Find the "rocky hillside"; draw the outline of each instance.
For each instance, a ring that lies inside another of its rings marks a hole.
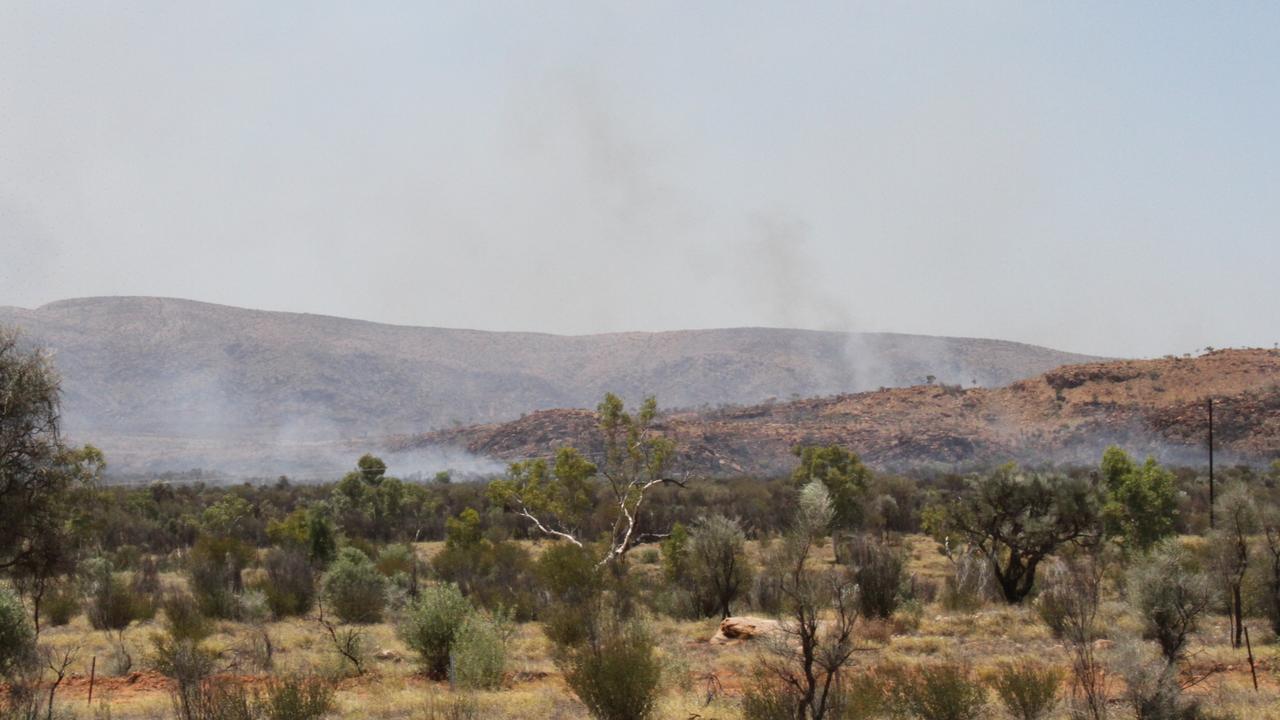
[[[797,445],[838,443],[854,449],[875,466],[890,467],[930,464],[949,466],[1017,460],[1028,462],[1095,462],[1106,445],[1116,442],[1139,454],[1154,453],[1167,461],[1198,463],[1206,461],[1206,400],[1214,400],[1216,445],[1222,461],[1266,462],[1280,457],[1280,350],[1225,350],[1193,358],[1099,362],[1070,365],[997,388],[965,388],[935,384],[701,412],[673,412],[663,417],[659,430],[676,439],[688,469],[705,473],[782,472],[794,465],[789,451]],[[519,421],[438,432],[398,440],[396,447],[453,447],[504,460],[546,455],[562,444],[573,444],[590,452],[599,452],[592,413],[585,410],[556,410],[530,414]]]
[[[184,469],[199,461],[188,450],[205,442],[298,443],[321,439],[374,437],[465,424],[502,421],[548,407],[592,407],[607,390],[631,399],[655,393],[666,408],[756,403],[772,398],[824,395],[917,384],[930,374],[943,382],[994,387],[1087,357],[1003,341],[882,334],[855,334],[755,328],[570,336],[395,326],[322,316],[258,311],[173,299],[122,297],[68,300],[33,309],[0,308],[0,325],[18,325],[29,340],[52,349],[64,378],[66,426],[74,438],[99,442],[118,460],[124,450],[133,455],[163,457],[166,465]]]

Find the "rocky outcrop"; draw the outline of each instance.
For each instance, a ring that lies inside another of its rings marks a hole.
[[[723,618],[716,632],[709,641],[713,644],[725,644],[756,639],[780,633],[780,625],[778,621],[771,619],[747,616]]]

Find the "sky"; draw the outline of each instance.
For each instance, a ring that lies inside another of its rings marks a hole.
[[[736,326],[778,326],[1004,338],[1108,356],[1155,356],[1213,346],[1274,346],[1280,333],[1280,4],[1143,2],[640,2],[114,3],[5,0],[0,8],[0,305],[32,307],[64,298],[103,295],[156,295],[418,325],[570,333]]]

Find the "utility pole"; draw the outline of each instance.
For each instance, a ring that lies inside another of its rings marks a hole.
[[[1209,460],[1209,517],[1211,530],[1215,527],[1214,504],[1215,498],[1214,477],[1213,436],[1213,402],[1211,398],[1207,401],[1208,415],[1208,438]]]

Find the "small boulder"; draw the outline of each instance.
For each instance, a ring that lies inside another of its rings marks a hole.
[[[400,662],[401,658],[400,655],[393,650],[387,649],[383,649],[374,654],[375,659],[382,661]]]
[[[723,644],[732,642],[749,640],[779,632],[779,624],[776,620],[746,616],[724,618],[721,622],[716,633],[709,641],[713,644]]]

